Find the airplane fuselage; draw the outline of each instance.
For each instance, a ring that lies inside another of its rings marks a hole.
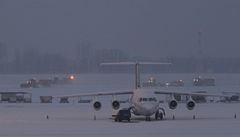
[[[144,89],[140,88],[142,89],[137,89],[133,91],[133,94],[130,100],[132,107],[131,105],[134,114],[136,115],[140,115],[144,116],[149,117],[158,112],[159,108],[159,101],[156,95],[155,93],[154,95],[154,90],[152,89]]]

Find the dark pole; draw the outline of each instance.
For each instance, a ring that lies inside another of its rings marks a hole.
[[[135,89],[141,88],[140,87],[140,75],[139,68],[139,64],[140,63],[136,62],[135,67]]]

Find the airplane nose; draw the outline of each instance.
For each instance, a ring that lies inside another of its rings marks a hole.
[[[154,106],[151,104],[146,104],[142,106],[144,107],[142,108],[146,111],[145,112],[150,114],[150,112],[151,114],[154,109]]]
[[[153,107],[149,105],[145,105],[147,106],[144,106],[145,110],[151,110]]]

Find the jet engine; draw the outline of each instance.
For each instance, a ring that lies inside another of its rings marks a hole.
[[[112,103],[112,107],[114,110],[118,110],[120,107],[120,102],[116,100],[113,100]]]
[[[93,106],[96,111],[100,110],[102,106],[101,102],[97,101],[96,100],[93,104]]]
[[[171,100],[168,104],[170,109],[176,109],[176,108],[178,104],[176,100]]]
[[[188,101],[186,105],[186,106],[188,110],[193,110],[195,107],[195,103],[192,99]]]

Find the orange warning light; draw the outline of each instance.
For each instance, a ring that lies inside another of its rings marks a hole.
[[[73,75],[72,75],[68,78],[71,80],[75,80],[75,76]]]

